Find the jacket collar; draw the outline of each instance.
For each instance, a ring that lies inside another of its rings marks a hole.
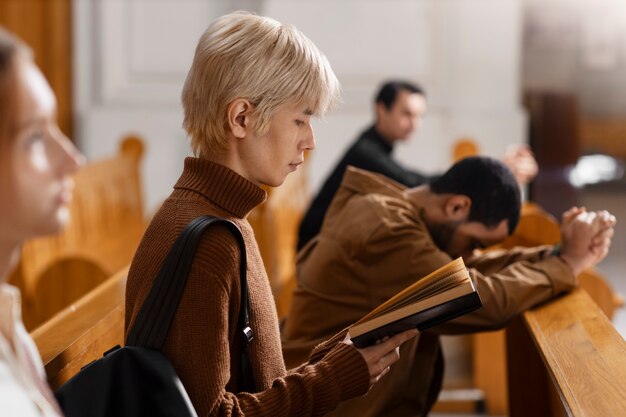
[[[345,188],[353,193],[362,194],[374,193],[397,197],[401,196],[407,188],[407,187],[388,178],[380,174],[357,168],[352,166],[348,166],[344,175],[342,183],[339,192]]]
[[[406,191],[410,188],[380,174],[354,167],[355,166],[347,166],[342,182],[337,194],[336,200],[341,201],[355,194],[359,195],[374,194],[405,200],[409,204],[410,204],[418,215],[423,219],[422,207],[414,201],[406,196]]]

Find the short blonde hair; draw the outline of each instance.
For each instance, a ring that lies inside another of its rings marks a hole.
[[[184,109],[184,127],[190,137],[193,151],[196,156],[203,156],[226,149],[227,107],[236,98],[245,98],[255,105],[255,132],[260,135],[266,134],[272,115],[279,106],[290,103],[307,105],[314,115],[323,117],[340,99],[340,85],[327,59],[310,40],[294,27],[281,24],[273,19],[244,12],[236,12],[221,17],[212,23],[199,40],[192,65],[182,91],[182,102]]]

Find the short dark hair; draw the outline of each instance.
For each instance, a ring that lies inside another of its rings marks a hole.
[[[385,83],[380,89],[376,96],[375,102],[378,104],[383,104],[387,110],[391,109],[399,92],[404,90],[424,96],[426,96],[425,91],[419,86],[410,82],[402,80],[393,80]]]
[[[471,199],[472,204],[468,220],[477,221],[488,227],[495,227],[503,220],[508,220],[508,229],[509,235],[513,233],[519,221],[521,205],[521,192],[520,187],[511,171],[500,161],[486,157],[470,157],[457,162],[442,176],[431,181],[429,185],[432,192],[438,194],[444,194],[448,193],[466,195]]]

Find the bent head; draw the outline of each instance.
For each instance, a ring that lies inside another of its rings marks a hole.
[[[32,60],[30,51],[18,40],[0,28],[0,223],[1,239],[10,244],[18,244],[26,239],[59,231],[67,223],[73,186],[72,176],[82,161],[82,156],[64,134],[59,130],[56,120],[56,99],[49,85]]]
[[[391,81],[384,84],[381,88],[376,97],[376,128],[388,141],[393,142],[410,138],[412,134],[418,130],[421,124],[421,120],[426,110],[426,99],[425,92],[417,85],[404,81]]]
[[[269,18],[241,12],[224,15],[215,21],[200,38],[193,61],[182,92],[184,112],[184,127],[190,137],[194,155],[209,160],[234,146],[238,146],[238,157],[243,160],[244,175],[254,181],[276,187],[303,159],[303,152],[316,146],[310,122],[312,116],[322,116],[338,102],[340,95],[339,83],[327,59],[312,42],[294,27],[285,25]]]
[[[474,249],[486,247],[498,243],[514,232],[519,221],[521,206],[521,191],[515,178],[509,169],[499,161],[485,157],[472,157],[461,160],[454,165],[442,176],[428,184],[431,192],[442,197],[441,217],[436,220],[426,218],[426,222],[435,243],[444,251],[453,256],[469,256]]]

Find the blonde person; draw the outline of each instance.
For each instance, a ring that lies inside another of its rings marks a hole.
[[[336,407],[340,401],[365,394],[398,359],[398,347],[418,332],[410,330],[362,351],[353,347],[344,332],[317,347],[308,362],[290,371],[286,370],[282,356],[276,311],[265,269],[247,215],[267,198],[262,185],[277,187],[302,163],[304,151],[315,147],[311,118],[325,113],[337,100],[340,88],[327,60],[303,34],[272,19],[239,12],[216,19],[201,37],[182,94],[185,128],[190,138],[195,157],[186,159],[183,172],[172,193],[154,217],[137,251],[128,275],[126,307],[126,326],[127,332],[147,294],[166,253],[183,227],[196,217],[206,215],[225,217],[236,223],[242,231],[247,251],[247,272],[251,309],[251,326],[255,336],[248,348],[255,388],[249,392],[241,392],[241,383],[238,379],[242,343],[238,330],[239,299],[239,249],[234,237],[224,226],[216,226],[205,233],[198,247],[183,295],[167,337],[163,351],[173,364],[199,415],[240,415],[295,416],[323,415]]]
[[[5,283],[6,277],[17,261],[21,245],[26,239],[55,232],[62,228],[68,219],[68,208],[73,186],[71,176],[76,170],[82,158],[80,154],[58,128],[56,120],[56,101],[52,90],[32,60],[30,50],[0,27],[0,196],[0,301],[0,414],[4,416],[59,416],[61,413],[47,384],[41,360],[34,344],[22,324],[19,290]]]

